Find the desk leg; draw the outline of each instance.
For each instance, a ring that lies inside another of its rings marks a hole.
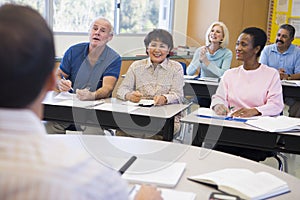
[[[166,120],[166,122],[162,130],[163,132],[163,140],[166,141],[171,141],[173,140],[174,128],[174,117],[171,118]]]

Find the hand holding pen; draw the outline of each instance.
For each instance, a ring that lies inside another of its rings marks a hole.
[[[72,83],[71,81],[66,79],[63,75],[61,75],[61,79],[58,84],[58,88],[61,92],[65,92],[70,91],[74,92],[74,89],[72,87]]]

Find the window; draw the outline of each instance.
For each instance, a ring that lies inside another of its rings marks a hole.
[[[163,28],[171,32],[172,28],[173,14],[173,6],[174,0],[0,0],[0,4],[12,2],[24,5],[28,5],[38,10],[45,18],[55,33],[65,34],[74,33],[86,33],[92,20],[99,16],[107,17],[114,25],[116,34],[143,34],[148,32],[154,28]]]

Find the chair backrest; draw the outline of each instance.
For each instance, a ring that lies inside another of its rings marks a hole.
[[[184,74],[185,75],[187,75],[186,70],[186,63],[182,62],[179,62],[182,66]]]

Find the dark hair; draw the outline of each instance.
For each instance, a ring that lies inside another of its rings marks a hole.
[[[289,33],[290,38],[294,38],[295,33],[295,29],[292,25],[288,24],[283,24],[278,28],[280,29],[284,29],[288,31]]]
[[[47,24],[41,15],[36,11],[30,7],[11,4],[6,4],[0,7],[0,88],[1,94],[0,103],[0,107],[15,108],[24,108],[32,103],[37,98],[43,87],[48,76],[49,77],[54,68],[55,53],[54,48],[53,35]]]
[[[167,31],[162,29],[154,29],[153,31],[149,32],[146,36],[144,40],[144,43],[146,48],[146,50],[149,45],[151,41],[159,41],[164,43],[167,44],[170,49],[171,50],[172,50],[174,46],[173,45],[173,38],[171,34]],[[169,54],[166,56],[169,57]],[[148,54],[147,50],[146,53]]]
[[[260,46],[260,50],[259,51],[256,55],[258,57],[260,56],[261,52],[263,49],[265,45],[267,40],[267,36],[265,32],[261,29],[256,27],[250,27],[245,29],[241,32],[243,33],[251,35],[253,39],[253,46],[254,48],[258,46]]]

